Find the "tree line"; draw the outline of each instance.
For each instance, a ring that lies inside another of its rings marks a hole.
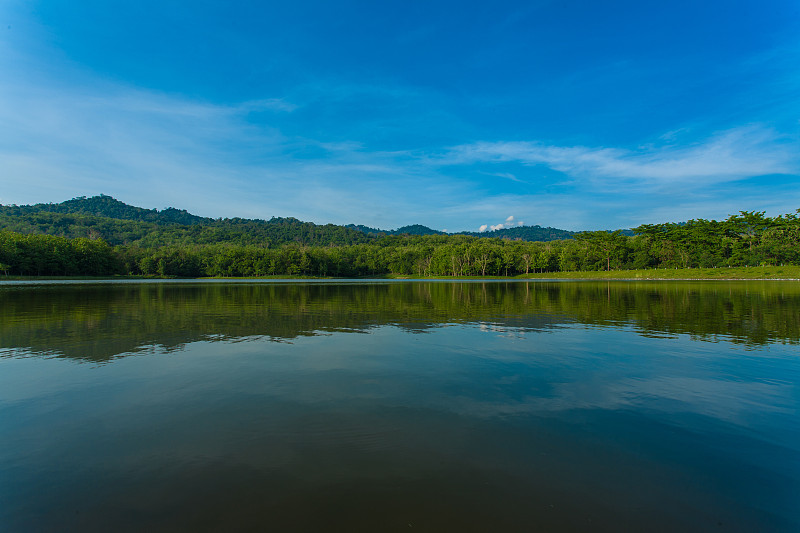
[[[104,276],[122,273],[119,258],[120,250],[116,250],[104,241],[82,237],[73,239],[49,235],[33,234],[21,234],[9,231],[0,231],[0,273],[7,275],[38,276]]]
[[[697,219],[682,223],[646,224],[633,229],[634,235],[628,236],[619,231],[593,231],[578,233],[572,239],[544,242],[530,242],[456,235],[392,235],[357,243],[337,243],[316,244],[299,241],[276,243],[268,240],[258,244],[243,244],[234,242],[118,245],[113,247],[101,239],[77,238],[0,231],[0,272],[9,275],[37,276],[110,275],[130,275],[190,277],[309,276],[353,277],[393,274],[412,276],[512,276],[540,272],[774,265],[800,263],[800,212],[796,213],[767,218],[763,212],[742,212],[723,221]]]
[[[416,224],[402,227],[395,230],[381,230],[361,225],[319,225],[290,218],[273,217],[269,220],[234,218],[216,219],[194,215],[184,210],[170,207],[162,210],[142,208],[126,204],[112,197],[103,194],[89,198],[79,197],[59,203],[43,203],[32,205],[0,205],[0,228],[25,233],[39,233],[71,237],[102,238],[111,244],[135,244],[146,247],[185,244],[233,243],[241,245],[297,242],[308,245],[351,244],[366,242],[388,235],[443,235],[447,233]],[[481,237],[494,237],[532,241],[546,241],[570,238],[573,232],[535,225],[506,228],[486,233],[462,232],[457,234]]]
[[[277,246],[284,243],[296,243],[313,246],[328,245],[341,245],[370,242],[375,238],[357,230],[331,224],[320,225],[291,218],[274,218],[268,221],[236,218],[215,220],[202,224],[170,224],[139,220],[117,219],[104,216],[71,213],[37,212],[25,212],[16,207],[0,206],[0,228],[18,233],[51,235],[72,238],[85,237],[104,240],[113,246],[121,245],[148,248],[170,246],[206,245],[224,243],[242,246]]]

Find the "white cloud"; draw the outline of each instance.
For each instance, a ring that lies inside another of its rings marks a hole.
[[[525,183],[525,182],[512,173],[506,172],[487,172],[481,171],[480,174],[507,179],[519,183]]]
[[[104,193],[146,208],[174,206],[205,216],[244,216],[249,217],[292,216],[317,222],[364,223],[394,228],[414,222],[436,227],[443,223],[421,198],[457,198],[457,184],[431,178],[421,183],[419,170],[408,164],[408,153],[365,151],[359,141],[326,142],[282,134],[277,128],[249,123],[247,114],[252,111],[291,111],[297,106],[278,99],[257,100],[234,105],[218,105],[102,81],[76,85],[45,79],[26,72],[0,79],[0,183],[4,202],[21,204],[65,200],[75,196]],[[0,68],[8,63],[0,56]]]
[[[638,180],[643,182],[694,183],[701,182],[705,184],[734,180],[769,174],[792,174],[800,172],[800,144],[796,139],[784,137],[771,129],[755,125],[750,125],[721,132],[703,142],[688,146],[647,147],[637,150],[627,150],[616,148],[596,148],[580,146],[551,146],[536,142],[478,142],[453,148],[442,159],[448,164],[470,164],[478,162],[516,162],[527,165],[544,165],[577,178],[609,180]]]
[[[136,88],[104,79],[73,64],[48,61],[13,50],[0,39],[0,75],[0,184],[4,202],[29,203],[64,200],[73,196],[106,193],[142,207],[180,207],[205,216],[292,216],[317,222],[359,223],[386,228],[415,223],[461,230],[472,221],[493,221],[498,213],[514,212],[531,223],[574,229],[629,227],[651,221],[723,216],[739,209],[773,209],[772,214],[792,212],[800,195],[790,182],[776,196],[773,189],[745,182],[734,191],[733,181],[766,173],[798,173],[798,141],[756,124],[729,130],[690,146],[675,146],[690,136],[692,128],[665,133],[658,146],[624,149],[491,140],[448,148],[428,147],[424,150],[371,151],[371,127],[342,128],[326,138],[300,137],[297,127],[279,128],[290,118],[337,106],[345,111],[365,95],[388,105],[402,105],[403,127],[418,132],[434,118],[458,131],[470,125],[459,117],[417,113],[419,109],[439,109],[443,106],[422,106],[430,96],[403,88],[330,83],[293,88],[286,98],[267,98],[219,105]],[[527,165],[541,165],[568,175],[548,191],[553,173],[512,170]],[[511,216],[504,223],[481,225],[479,232],[523,225]],[[533,174],[542,185],[523,190],[519,176],[532,179]],[[475,173],[496,178],[475,180]],[[676,184],[664,194],[664,184]]]
[[[487,228],[493,231],[510,228],[516,226],[522,226],[524,222],[520,221],[515,221],[514,215],[507,217],[504,223],[499,223],[494,225],[490,225],[484,224],[479,227],[479,232],[484,232]]]

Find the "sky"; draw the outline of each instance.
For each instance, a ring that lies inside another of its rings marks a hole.
[[[292,217],[317,223],[360,224],[387,230],[415,223],[450,232],[535,224],[571,230],[613,229],[700,218],[719,220],[743,210],[785,215],[800,209],[800,4],[797,0],[621,1],[357,1],[67,0],[0,0],[0,203],[21,205],[105,194],[144,208],[176,207],[201,216],[261,218]]]

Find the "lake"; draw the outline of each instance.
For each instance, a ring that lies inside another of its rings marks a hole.
[[[583,282],[309,281],[99,282],[0,283],[0,531],[800,531],[800,282]]]

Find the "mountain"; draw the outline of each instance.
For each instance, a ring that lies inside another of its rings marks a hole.
[[[169,207],[162,210],[143,208],[129,205],[110,196],[101,194],[93,197],[79,197],[59,203],[43,203],[32,205],[0,205],[0,228],[21,233],[47,234],[72,238],[79,237],[101,238],[112,245],[131,245],[147,248],[169,245],[194,245],[227,244],[268,247],[288,243],[312,246],[320,246],[367,243],[385,236],[410,235],[414,236],[443,235],[448,234],[419,224],[408,225],[392,230],[382,230],[361,225],[318,225],[293,218],[273,218],[269,220],[234,218],[218,219],[196,216],[185,210]],[[571,238],[574,232],[536,225],[517,227],[488,232],[461,232],[456,235],[528,241],[551,241]]]
[[[394,231],[394,234],[399,235],[405,234],[412,235],[445,235],[446,233],[441,231],[435,230],[425,226],[417,224],[414,224],[401,227]]]
[[[196,245],[225,244],[266,247],[288,243],[312,246],[343,245],[371,242],[374,238],[360,231],[330,224],[319,225],[290,218],[273,218],[268,221],[256,219],[215,219],[193,215],[184,210],[169,208],[160,211],[131,206],[106,195],[88,198],[80,197],[57,204],[16,205],[0,206],[0,228],[24,234],[45,234],[73,238],[80,237],[101,238],[112,245],[130,245],[145,248],[173,245],[191,246]]]
[[[358,230],[370,235],[378,236],[383,235],[401,235],[405,234],[410,235],[445,235],[446,233],[441,231],[435,230],[425,226],[417,224],[404,226],[395,230],[382,230],[361,225],[350,224],[344,227],[346,227]]]
[[[110,196],[103,194],[89,198],[82,196],[56,204],[50,203],[43,203],[27,206],[4,206],[8,208],[16,208],[20,214],[43,212],[66,214],[78,214],[112,218],[122,220],[132,220],[148,222],[159,224],[180,224],[187,225],[212,223],[214,219],[196,216],[189,213],[185,210],[181,210],[170,207],[160,211],[156,209],[150,210],[126,204]]]
[[[461,232],[458,234],[480,237],[490,237],[514,240],[533,241],[549,241],[570,239],[576,232],[549,227],[542,227],[538,225],[532,226],[520,226],[487,232]]]
[[[522,226],[486,232],[465,232],[452,233],[456,235],[464,235],[483,238],[496,238],[527,241],[548,241],[568,239],[578,232],[573,232],[550,227],[536,226]],[[361,225],[350,224],[346,227],[358,230],[372,236],[393,235],[447,235],[447,233],[416,224],[402,227],[395,230],[383,230]]]

